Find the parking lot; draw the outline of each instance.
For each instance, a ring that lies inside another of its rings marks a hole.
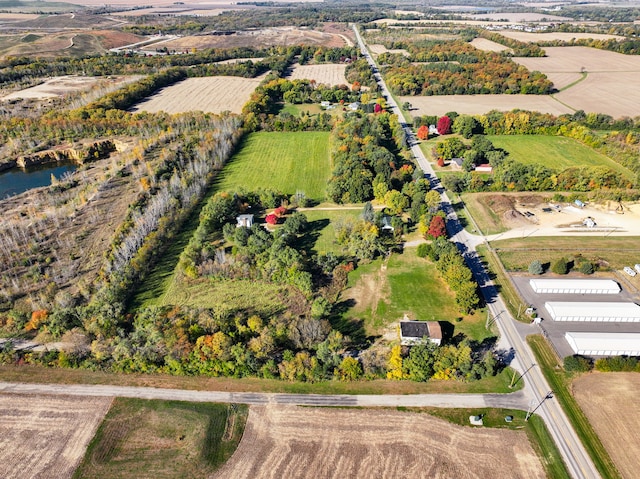
[[[574,332],[633,333],[640,333],[640,323],[584,322],[557,322],[552,320],[544,305],[548,301],[577,302],[637,302],[636,298],[632,292],[625,288],[625,284],[613,274],[609,277],[601,277],[597,279],[612,279],[620,284],[622,291],[618,294],[536,294],[530,286],[529,281],[533,276],[526,274],[512,274],[511,279],[525,302],[535,308],[538,317],[542,318],[540,325],[543,331],[551,341],[560,357],[572,355],[573,351],[564,338],[564,334],[569,331]]]

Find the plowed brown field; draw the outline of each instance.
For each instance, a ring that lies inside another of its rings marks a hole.
[[[640,428],[640,404],[638,400],[640,393],[640,373],[593,373],[582,377],[573,382],[573,388],[576,399],[589,420],[618,469],[622,477],[629,479],[637,479],[640,468],[640,436],[638,432]]]
[[[286,78],[293,79],[305,79],[314,80],[319,84],[326,84],[331,86],[348,84],[348,83],[345,77],[346,64],[329,64],[307,65],[300,65],[296,64],[293,68],[291,74]]]
[[[87,446],[111,403],[111,398],[95,398],[52,396],[0,395],[0,475],[3,479],[54,478],[59,479],[70,478],[84,455]]]
[[[246,478],[348,478],[352,477],[383,478],[399,477],[456,479],[479,478],[485,479],[544,478],[544,471],[524,432],[509,430],[487,429],[458,426],[428,415],[384,410],[321,409],[279,406],[251,407],[245,432],[239,447],[228,463],[212,477],[223,479]]]

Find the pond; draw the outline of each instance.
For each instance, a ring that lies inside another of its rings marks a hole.
[[[54,163],[31,167],[27,169],[15,168],[0,173],[0,199],[4,199],[8,196],[16,195],[37,187],[48,186],[51,184],[51,176],[52,174],[59,179],[66,173],[76,171],[77,165],[71,162],[65,162],[63,163]]]

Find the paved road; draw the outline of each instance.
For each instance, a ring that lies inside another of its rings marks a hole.
[[[0,382],[0,393],[105,397],[128,397],[132,398],[174,400],[193,402],[218,402],[257,405],[271,404],[317,406],[406,407],[451,407],[476,408],[493,407],[526,410],[528,403],[528,396],[522,391],[509,394],[426,394],[404,395],[331,395],[237,392],[200,391],[143,387],[137,387],[102,385],[41,384]]]
[[[524,339],[525,332],[516,323],[509,313],[474,249],[483,239],[465,231],[457,217],[449,199],[433,169],[421,150],[409,126],[404,122],[401,112],[387,87],[357,28],[353,26],[361,51],[373,69],[376,80],[387,100],[388,109],[397,114],[403,126],[413,154],[418,164],[430,181],[433,188],[441,194],[442,208],[446,214],[447,228],[451,238],[461,250],[475,277],[502,336],[515,351],[514,366],[522,372],[527,371],[524,377],[526,391],[533,397],[532,406],[539,405],[536,411],[544,420],[572,476],[578,479],[588,479],[600,477],[594,465],[577,436],[563,410],[555,399],[548,397],[550,388],[539,367],[534,365],[534,356]]]

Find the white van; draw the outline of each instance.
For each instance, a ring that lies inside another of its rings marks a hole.
[[[640,264],[635,264],[635,266],[634,267],[637,272],[640,273]]]
[[[623,269],[628,275],[633,277],[636,276],[636,271],[635,271],[631,268],[627,266],[626,265]]]

